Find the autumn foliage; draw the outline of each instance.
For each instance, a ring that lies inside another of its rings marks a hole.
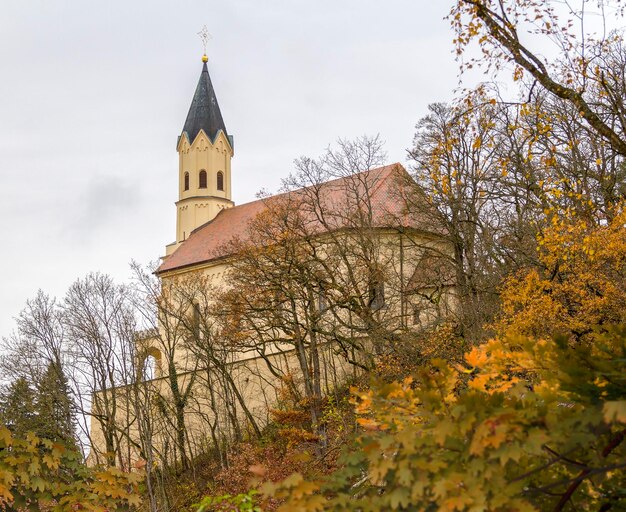
[[[129,474],[114,467],[108,468],[88,468],[83,464],[79,453],[66,447],[62,444],[38,437],[31,433],[22,438],[15,438],[6,427],[0,427],[0,510],[44,510],[60,512],[82,510],[97,512],[137,510],[141,502],[139,484],[144,476],[139,472]]]
[[[503,291],[504,302],[500,336],[466,352],[463,365],[434,360],[403,381],[379,386],[364,392],[354,391],[361,430],[354,449],[343,458],[344,467],[331,477],[309,482],[295,475],[278,485],[265,486],[266,493],[287,499],[282,510],[431,510],[460,511],[479,510],[508,511],[564,510],[574,502],[579,510],[617,510],[625,506],[626,408],[626,329],[621,306],[626,282],[624,270],[626,233],[624,212],[618,211],[611,223],[591,227],[586,222],[562,216],[541,237],[543,272],[533,270],[508,282]]]
[[[614,209],[612,220],[599,224],[578,218],[573,212],[554,213],[551,217],[550,225],[539,237],[539,259],[541,267],[510,279],[502,293],[502,310],[499,326],[500,333],[511,332],[533,336],[564,336],[571,341],[591,341],[599,330],[603,331],[612,324],[624,323],[626,318],[626,212],[621,206]]]

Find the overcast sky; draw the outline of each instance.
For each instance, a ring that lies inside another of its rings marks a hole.
[[[391,162],[405,162],[417,119],[425,115],[428,103],[449,100],[457,84],[457,66],[454,59],[448,22],[443,19],[450,5],[448,1],[264,1],[93,1],[32,0],[17,2],[3,1],[0,10],[0,223],[1,239],[0,336],[8,335],[24,302],[40,289],[60,297],[74,280],[93,270],[110,274],[120,281],[128,278],[131,258],[145,263],[163,255],[165,245],[174,240],[178,166],[175,148],[201,69],[202,46],[197,33],[205,23],[213,37],[208,46],[209,69],[228,131],[234,136],[236,153],[232,165],[233,200],[238,204],[252,200],[259,189],[276,190],[298,156],[318,156],[333,140],[381,133]]]

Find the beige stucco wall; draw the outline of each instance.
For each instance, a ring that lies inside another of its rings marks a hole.
[[[417,233],[401,235],[393,230],[380,230],[379,258],[386,271],[386,305],[376,313],[401,329],[423,328],[453,313],[456,307],[456,301],[452,287],[445,287],[440,290],[437,304],[429,303],[423,298],[435,290],[423,289],[423,294],[406,293],[406,288],[424,252],[428,250],[446,254],[446,245],[436,237]],[[246,404],[260,425],[265,425],[269,418],[269,409],[276,406],[281,382],[269,369],[265,361],[253,351],[229,353],[228,357],[231,373],[245,399]],[[205,368],[200,368],[192,395],[193,401],[187,414],[187,426],[191,445],[205,449],[212,441],[208,426],[213,421],[217,421],[219,434],[229,437],[229,427],[223,405],[214,406],[210,394],[211,389],[219,395],[219,389],[209,386]],[[227,288],[229,283],[228,277],[231,267],[228,260],[218,260],[183,269],[168,272],[161,276],[164,293],[171,286],[190,278],[194,282],[205,282],[211,291]],[[329,391],[355,369],[333,350],[333,346],[327,345],[322,350],[324,388]],[[275,346],[269,349],[271,361],[282,373],[298,375],[300,371],[295,353],[286,346]],[[168,396],[167,368],[157,365],[155,379],[147,384],[146,394]],[[191,375],[184,372],[193,366],[194,358],[181,345],[176,352],[176,363],[183,387]],[[158,450],[164,450],[167,445],[171,445],[171,429],[163,424],[155,426],[155,442]],[[161,359],[159,340],[143,339],[143,349],[155,357],[157,361]],[[95,447],[101,449],[103,441],[97,422],[92,421],[92,436]],[[133,415],[132,409],[138,404],[130,403],[125,407],[120,407],[118,413],[122,419]],[[129,427],[131,437],[138,436],[136,425]],[[148,398],[140,406],[148,408],[155,406]],[[137,457],[137,450],[129,450],[133,457]],[[420,313],[414,315],[415,306]]]
[[[385,307],[378,312],[379,319],[385,320],[395,328],[424,328],[454,314],[458,307],[458,303],[453,286],[440,286],[436,289],[428,283],[423,284],[419,293],[410,293],[407,289],[413,275],[419,267],[423,254],[428,251],[444,255],[449,254],[450,250],[445,242],[440,238],[427,233],[414,232],[401,234],[391,229],[379,229],[378,258],[381,265],[385,270]],[[214,291],[226,289],[230,286],[228,278],[231,267],[228,259],[221,259],[167,272],[161,276],[164,288],[171,282],[201,276]],[[250,353],[236,354],[234,359],[250,357]],[[179,363],[188,359],[188,355],[181,351]],[[436,298],[436,302],[427,300],[427,297]],[[277,350],[283,350],[287,347],[278,347]],[[416,307],[420,314],[414,314]]]
[[[119,435],[124,468],[132,468],[141,458],[139,449],[134,444],[141,445],[138,420],[133,419],[137,412],[147,414],[152,418],[153,444],[156,452],[173,459],[175,447],[175,431],[158,413],[158,399],[171,397],[167,375],[163,375],[148,382],[137,384],[137,390],[130,386],[116,389],[116,416],[125,433]],[[185,416],[190,455],[197,455],[207,451],[215,441],[211,434],[211,424],[216,425],[218,440],[232,440],[234,435],[223,396],[229,390],[213,381],[212,386],[208,386],[207,369],[201,368],[196,372],[195,381]],[[244,398],[246,405],[260,428],[268,424],[271,415],[270,410],[278,406],[281,396],[282,382],[271,372],[263,358],[238,354],[228,366],[230,374]],[[357,369],[335,355],[331,346],[320,347],[320,355],[323,368],[322,379],[324,393],[328,394]],[[105,440],[99,423],[92,416],[91,425],[91,437],[92,447],[87,464],[102,463],[106,460],[104,454]],[[297,385],[298,363],[294,350],[277,351],[271,357],[272,365],[286,375],[295,375]],[[235,402],[236,416],[246,432],[246,418],[239,403]],[[192,373],[179,373],[179,384],[183,389],[188,383]],[[125,439],[127,435],[134,443],[128,443]]]

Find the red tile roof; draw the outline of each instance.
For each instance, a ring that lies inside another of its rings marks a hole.
[[[350,225],[348,208],[351,203],[348,198],[354,200],[368,191],[372,214],[372,225],[376,227],[415,227],[405,213],[401,193],[406,186],[408,174],[401,164],[397,163],[332,180],[315,187],[308,187],[243,204],[223,210],[212,220],[194,230],[175,252],[165,259],[156,272],[161,273],[210,261],[232,255],[233,245],[228,243],[236,240],[245,241],[250,239],[249,224],[261,213],[267,210],[272,203],[284,200],[295,203],[313,192],[318,193],[319,201],[324,207],[337,212],[343,207],[343,212],[333,216],[328,224],[335,228],[344,228]],[[309,220],[318,226],[317,232],[325,229],[311,211]]]

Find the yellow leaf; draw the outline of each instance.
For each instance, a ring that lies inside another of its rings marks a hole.
[[[369,418],[359,418],[358,417],[357,422],[363,429],[372,431],[379,430],[380,430],[380,424],[374,420]]]
[[[11,433],[6,427],[2,426],[0,426],[0,444],[4,446],[10,446],[12,443],[12,437]]]
[[[465,359],[467,363],[471,366],[475,368],[480,367],[488,360],[487,354],[482,350],[478,348],[473,348],[469,353],[465,355]]]
[[[486,387],[485,387],[491,377],[487,374],[480,374],[472,379],[468,384],[470,388],[475,389],[479,391],[486,391]]]

